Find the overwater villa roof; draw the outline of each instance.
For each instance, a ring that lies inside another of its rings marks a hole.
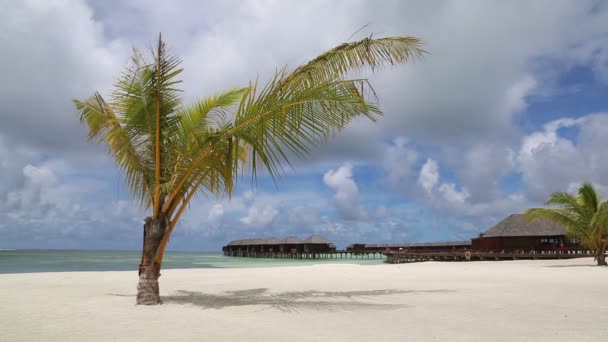
[[[283,244],[286,242],[282,239],[279,239],[275,237],[270,237],[272,238],[264,239],[263,239],[261,244],[269,245],[278,244]]]
[[[332,245],[331,241],[323,237],[314,235],[305,240],[301,240],[295,237],[289,237],[285,239],[279,239],[275,237],[270,238],[266,239],[259,238],[255,239],[249,239],[235,240],[228,243],[228,246],[259,245],[270,245],[293,244],[328,244]]]
[[[332,244],[332,242],[325,238],[320,236],[312,235],[307,239],[303,241],[303,243],[310,244]]]
[[[452,246],[456,246],[471,245],[471,240],[465,240],[463,241],[455,241],[439,242],[417,243],[405,244],[404,247],[433,247]]]
[[[358,244],[368,248],[402,248],[425,247],[441,247],[462,246],[466,246],[471,245],[471,240],[466,240],[464,241],[458,241],[438,242],[416,243],[401,243],[379,244]],[[350,245],[346,248],[353,248],[355,244]]]
[[[287,237],[285,240],[285,244],[298,244],[303,243],[303,240],[299,239],[295,237]]]
[[[549,221],[540,219],[530,222],[520,214],[513,214],[503,220],[483,233],[483,237],[504,237],[527,236],[548,236],[565,235],[565,230],[563,226]]]

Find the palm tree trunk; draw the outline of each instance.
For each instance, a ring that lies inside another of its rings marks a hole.
[[[598,266],[602,266],[607,265],[605,254],[607,248],[608,242],[607,240],[607,242],[603,244],[601,248],[598,248],[596,257]]]
[[[142,260],[139,269],[139,283],[137,287],[137,298],[136,303],[139,305],[154,305],[161,304],[159,293],[159,288],[158,279],[160,276],[160,271],[161,265],[155,262],[155,257],[162,239],[168,226],[168,223],[164,216],[154,220],[150,217],[146,218],[144,226],[144,236],[142,256]]]
[[[606,258],[604,253],[597,255],[597,265],[599,266],[603,266],[607,265]]]

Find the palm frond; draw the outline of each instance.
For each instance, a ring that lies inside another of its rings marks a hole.
[[[564,226],[567,230],[567,234],[572,238],[578,239],[582,245],[590,249],[600,249],[608,243],[608,201],[602,203],[599,195],[593,186],[589,183],[585,183],[579,188],[577,197],[565,192],[557,192],[552,194],[546,204],[559,206],[559,209],[541,208],[528,209],[523,215],[529,220],[542,219],[546,219]]]
[[[608,237],[608,200],[599,205],[598,209],[596,213],[591,221],[590,225],[592,229],[592,234],[599,237],[599,239],[605,241]]]
[[[207,143],[207,153],[204,158],[196,160],[192,160],[188,166],[192,168],[194,172],[189,173],[184,182],[177,186],[172,186],[171,191],[175,191],[176,195],[166,202],[162,210],[175,219],[175,210],[183,211],[183,207],[188,205],[190,198],[197,196],[193,192],[199,192],[206,195],[212,195],[216,197],[227,196],[231,196],[235,184],[234,180],[237,172],[235,165],[241,159],[234,143],[229,140],[222,139],[218,140],[216,135],[215,139],[211,138]]]
[[[164,200],[162,192],[163,186],[170,178],[172,168],[175,162],[175,156],[171,153],[173,142],[178,137],[180,118],[174,114],[181,102],[180,91],[174,87],[180,82],[177,77],[183,70],[179,68],[180,60],[167,52],[165,45],[159,37],[157,48],[152,51],[152,58],[149,62],[137,49],[133,50],[131,63],[123,72],[117,82],[112,97],[112,106],[120,115],[126,134],[133,143],[134,148],[141,159],[146,161],[145,168],[153,170],[148,187],[152,188],[154,194],[153,205],[155,218],[158,212],[158,203]]]
[[[550,221],[559,224],[563,226],[569,231],[575,231],[579,225],[579,223],[576,216],[569,211],[562,209],[536,208],[532,208],[525,211],[523,215],[530,222],[535,220],[542,219]]]
[[[247,91],[247,88],[235,88],[216,94],[211,97],[206,97],[201,100],[180,109],[177,114],[181,121],[181,126],[179,134],[186,139],[193,134],[198,129],[220,128],[227,120],[227,117],[230,113],[231,108],[240,102]]]
[[[327,82],[311,86],[303,90],[289,89],[279,89],[283,74],[279,73],[257,95],[255,91],[249,92],[248,97],[239,109],[234,121],[234,126],[229,132],[251,148],[251,170],[254,178],[259,164],[263,165],[273,178],[283,173],[282,164],[291,165],[287,151],[301,159],[310,153],[310,149],[325,143],[330,136],[343,128],[357,116],[364,115],[374,121],[381,112],[376,104],[365,100],[360,88],[369,86],[366,80],[352,80]]]
[[[421,40],[414,37],[389,37],[373,39],[370,37],[356,42],[346,43],[332,49],[322,54],[305,64],[297,68],[280,82],[280,88],[303,89],[313,85],[340,79],[350,72],[357,71],[369,67],[372,71],[387,64],[391,65],[402,64],[413,59],[422,57],[429,52],[423,49]]]
[[[574,213],[582,213],[582,204],[579,202],[577,197],[569,193],[565,192],[555,192],[550,195],[549,199],[544,203],[547,205],[555,205],[565,209]]]
[[[99,93],[95,93],[92,97],[85,101],[72,100],[80,114],[80,118],[89,128],[88,140],[106,144],[108,150],[115,160],[116,165],[121,169],[131,193],[144,207],[150,207],[152,190],[150,186],[152,176],[150,173],[150,169],[145,166],[148,162],[138,153],[137,148],[121,122],[112,109]]]
[[[585,182],[579,189],[578,191],[580,202],[584,204],[584,207],[588,209],[591,215],[597,211],[601,202],[601,198],[591,183]]]

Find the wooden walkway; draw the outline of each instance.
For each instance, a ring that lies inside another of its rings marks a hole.
[[[384,253],[376,252],[353,252],[340,250],[334,252],[312,253],[303,252],[289,253],[262,252],[232,251],[225,251],[223,256],[256,258],[268,258],[291,259],[370,259],[383,258],[385,257]]]
[[[386,259],[386,262],[394,264],[403,263],[429,261],[472,261],[495,260],[515,260],[526,259],[530,260],[541,259],[567,259],[589,257],[596,256],[590,251],[565,251],[560,252],[554,251],[532,252],[528,251],[524,252],[476,251],[455,250],[451,251],[421,251],[393,252],[363,251],[355,252],[343,250],[333,252],[315,253],[299,252],[301,253],[286,253],[243,251],[225,251],[224,256],[236,257],[255,258],[284,259],[300,259],[304,260],[309,259],[313,260],[318,259]]]
[[[567,259],[589,257],[595,256],[592,252],[576,253],[570,253],[548,252],[544,253],[524,252],[519,253],[513,252],[490,252],[468,251],[439,251],[435,252],[390,252],[386,254],[388,263],[402,263],[426,261],[460,261],[503,260],[512,260],[527,259],[531,260],[542,259]]]

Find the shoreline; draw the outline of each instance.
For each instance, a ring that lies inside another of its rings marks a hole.
[[[49,272],[100,271],[136,271],[141,259],[141,252],[137,252],[61,251],[0,251],[0,274],[12,274]],[[163,269],[196,269],[219,268],[248,268],[296,266],[331,263],[382,264],[385,259],[378,258],[326,259],[310,259],[304,260],[225,257],[220,253],[213,254],[172,252],[167,254],[164,260]]]
[[[513,261],[433,262],[367,265],[351,264],[319,264],[296,267],[178,269],[162,270],[160,288],[163,305],[150,307],[134,306],[137,280],[137,271],[66,272],[0,274],[0,340],[15,341],[147,341],[151,338],[178,341],[208,340],[213,341],[263,341],[283,339],[294,341],[367,341],[378,338],[403,339],[418,341],[509,341],[515,339],[541,341],[570,340],[602,341],[608,334],[608,326],[597,318],[608,316],[608,267],[594,267],[592,258],[571,260],[521,260]]]

